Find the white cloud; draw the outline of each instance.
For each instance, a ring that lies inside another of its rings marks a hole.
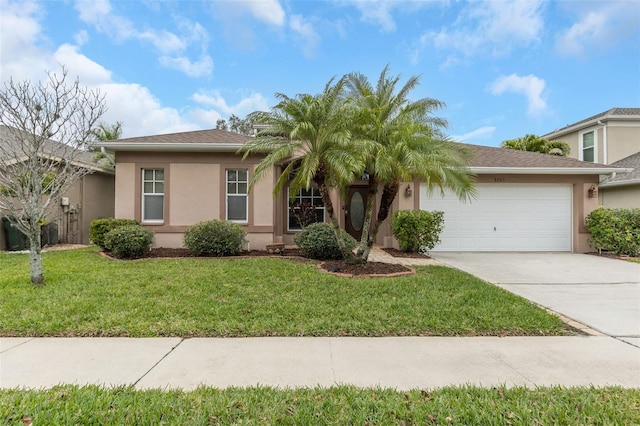
[[[589,8],[581,11],[582,15],[579,20],[557,37],[556,47],[561,54],[576,56],[584,56],[593,48],[605,48],[621,39],[632,36],[640,27],[640,7],[636,1],[612,1],[604,3],[587,2],[580,5]]]
[[[259,93],[253,93],[246,97],[244,97],[234,105],[229,105],[219,91],[214,90],[210,92],[200,92],[196,93],[192,96],[192,100],[203,105],[213,107],[215,111],[219,112],[222,118],[226,118],[233,114],[240,117],[243,117],[252,112],[259,110],[268,110],[269,107],[267,99]]]
[[[301,15],[292,15],[290,19],[290,28],[299,36],[303,43],[303,53],[308,57],[314,56],[320,42],[320,38],[309,21],[305,20]]]
[[[284,25],[285,21],[285,13],[278,0],[256,0],[246,1],[237,1],[237,4],[246,7],[255,18],[263,22],[280,27]]]
[[[392,32],[396,30],[396,23],[392,16],[392,9],[401,3],[396,0],[356,0],[351,2],[358,9],[361,14],[362,21],[378,24],[383,32]]]
[[[42,80],[47,70],[57,72],[61,62],[68,69],[68,79],[73,80],[78,77],[80,84],[91,89],[97,89],[104,95],[108,110],[101,119],[105,123],[123,122],[123,137],[128,137],[185,131],[214,127],[216,118],[226,118],[232,114],[242,117],[256,110],[268,110],[268,100],[258,93],[252,93],[237,100],[235,104],[230,105],[220,93],[193,95],[194,102],[213,108],[189,107],[178,109],[166,106],[145,87],[134,83],[115,82],[111,71],[80,52],[81,45],[86,39],[86,35],[81,32],[75,35],[76,45],[65,43],[53,50],[38,45],[52,43],[42,37],[40,22],[41,11],[36,3],[12,3],[6,0],[0,0],[2,8],[0,34],[2,38],[2,54],[0,58],[0,84],[12,77],[20,81],[27,79],[34,81]],[[204,55],[195,63],[186,58],[167,58],[166,66],[179,67],[186,73],[206,73],[213,65],[209,57]],[[185,21],[181,24],[191,39],[206,39],[206,34],[200,26]],[[98,9],[107,10],[104,2],[98,4]]]
[[[175,57],[161,56],[159,59],[160,64],[166,68],[174,69],[180,71],[190,77],[200,77],[210,75],[212,74],[214,66],[213,61],[209,55],[203,55],[196,62],[186,57]]]
[[[539,78],[533,75],[521,76],[514,74],[507,76],[501,76],[490,85],[488,89],[491,94],[500,95],[504,93],[513,93],[525,95],[527,99],[528,111],[528,115],[538,115],[546,110],[547,106],[545,101],[542,96],[546,84],[545,80]]]
[[[542,11],[544,4],[543,0],[504,1],[490,1],[474,2],[467,4],[451,27],[425,33],[416,42],[414,51],[411,56],[413,61],[417,63],[420,53],[432,45],[439,49],[456,51],[466,56],[490,54],[496,56],[506,55],[517,47],[529,47],[538,43],[543,27]],[[451,64],[452,56],[447,61]]]
[[[493,135],[493,133],[497,128],[493,126],[485,126],[480,128],[479,128],[470,132],[465,133],[461,135],[452,135],[451,138],[452,140],[460,142],[468,142],[474,139],[485,139],[488,137]]]
[[[81,19],[85,22],[94,26],[97,31],[104,32],[118,42],[124,42],[131,39],[139,40],[148,43],[160,53],[159,62],[162,66],[180,71],[191,77],[200,77],[210,75],[213,71],[213,59],[205,53],[209,42],[209,37],[206,31],[200,24],[191,22],[183,18],[177,18],[179,28],[184,33],[179,35],[163,29],[159,30],[152,29],[138,30],[130,20],[114,11],[108,0],[100,0],[96,2],[90,2],[78,0],[75,5]],[[198,60],[194,60],[187,57],[186,52],[192,43],[198,45],[200,50]]]

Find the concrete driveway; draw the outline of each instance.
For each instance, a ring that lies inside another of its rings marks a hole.
[[[614,259],[589,255],[568,253],[492,253],[433,252],[429,254],[436,260],[469,273],[588,326],[607,335],[617,337],[640,346],[640,264]]]

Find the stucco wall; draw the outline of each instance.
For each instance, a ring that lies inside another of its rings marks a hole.
[[[260,162],[261,157],[252,157],[243,162],[239,156],[232,153],[136,153],[127,152],[116,155],[117,168],[115,216],[119,218],[130,218],[141,221],[141,177],[142,169],[153,168],[164,168],[164,219],[162,223],[146,224],[156,235],[156,247],[181,247],[183,234],[187,227],[201,221],[226,218],[226,169],[248,169],[250,180],[253,176],[254,167]],[[264,249],[266,243],[274,241],[274,222],[273,175],[268,174],[257,182],[248,195],[248,221],[240,224],[246,229],[251,249]]]
[[[600,204],[607,208],[640,208],[640,184],[638,185],[623,186],[608,188],[599,188],[599,200]]]
[[[615,121],[607,123],[606,130],[606,139],[603,125],[595,125],[566,134],[549,140],[560,140],[568,143],[571,149],[569,157],[579,159],[580,157],[580,138],[582,134],[593,131],[595,135],[597,162],[603,164],[609,164],[613,163],[640,151],[640,123],[631,121]]]

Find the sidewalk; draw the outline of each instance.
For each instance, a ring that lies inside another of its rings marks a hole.
[[[60,383],[114,385],[135,385],[137,389],[158,388],[195,389],[199,384],[216,387],[245,386],[309,387],[348,384],[363,387],[388,387],[404,390],[470,384],[488,387],[505,384],[509,386],[596,386],[617,385],[629,388],[640,387],[640,348],[606,336],[584,337],[411,337],[365,338],[310,337],[300,338],[95,338],[0,338],[0,387],[48,388]]]

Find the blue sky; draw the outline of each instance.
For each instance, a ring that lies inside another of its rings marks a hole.
[[[393,74],[421,76],[421,85],[412,92],[412,98],[433,97],[448,104],[438,115],[450,121],[449,136],[473,144],[496,146],[503,140],[531,133],[542,134],[614,107],[640,107],[640,0],[608,1],[429,1],[371,0],[299,1],[295,0],[189,1],[24,1],[0,0],[0,80],[41,80],[46,70],[57,71],[61,63],[84,85],[101,90],[107,97],[108,112],[102,117],[105,123],[123,122],[125,137],[214,128],[217,119],[272,108],[277,91],[289,95],[320,92],[330,78],[355,71],[365,74],[373,83],[387,63]]]

